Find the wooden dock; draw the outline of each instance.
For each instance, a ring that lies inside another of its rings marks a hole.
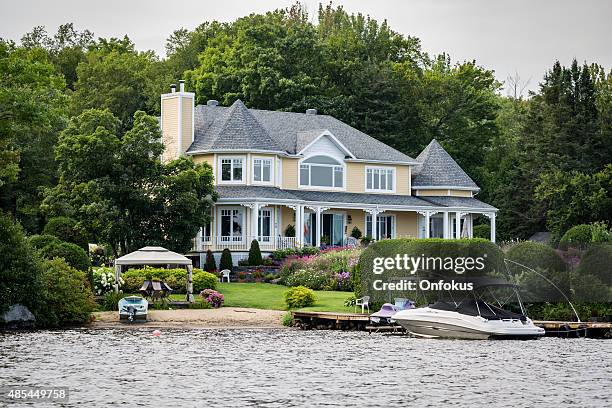
[[[321,312],[315,312],[297,311],[292,313],[293,318],[296,326],[306,330],[311,329],[348,330],[367,331],[371,333],[405,334],[406,332],[401,326],[374,326],[369,323],[369,314],[351,313]],[[570,338],[586,337],[593,338],[612,338],[612,322],[573,322],[551,321],[534,321],[534,324],[545,329],[546,336]]]

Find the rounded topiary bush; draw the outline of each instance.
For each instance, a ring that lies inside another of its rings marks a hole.
[[[473,234],[474,238],[478,238],[489,239],[491,235],[489,234],[491,233],[490,226],[487,224],[481,224],[473,227]]]
[[[587,224],[581,224],[575,226],[571,228],[564,234],[559,242],[559,247],[564,250],[570,248],[583,249],[587,248],[592,241],[592,226]]]
[[[33,235],[28,238],[28,242],[33,248],[37,249],[41,249],[48,245],[52,244],[56,244],[62,242],[60,239],[55,236],[51,235],[41,234],[43,235]]]
[[[510,247],[506,254],[506,258],[531,268],[556,271],[567,271],[567,266],[557,252],[550,246],[540,243],[528,241],[524,241],[516,244]],[[510,267],[511,272],[516,268]]]
[[[66,263],[77,270],[86,271],[90,268],[91,264],[88,254],[86,253],[84,249],[75,244],[66,242],[59,242],[50,244],[41,249],[40,252],[43,257],[47,259],[62,258],[66,261]]]
[[[194,273],[192,277],[193,289],[194,293],[200,292],[206,289],[216,289],[217,284],[218,280],[215,274],[204,271],[200,271]]]
[[[233,268],[233,262],[230,250],[226,247],[222,252],[220,260],[219,267],[220,270],[224,270],[226,269],[231,271]]]
[[[285,302],[288,308],[289,309],[293,309],[311,306],[315,303],[316,298],[313,290],[310,289],[303,286],[299,286],[288,289],[285,293]]]
[[[88,242],[87,238],[77,226],[77,222],[71,218],[65,217],[55,217],[50,219],[44,228],[43,233],[46,235],[51,235],[56,237],[63,241],[73,243],[86,250],[88,249]]]
[[[262,265],[263,261],[258,241],[256,239],[252,240],[249,252],[248,260],[248,264],[251,266],[257,266]]]
[[[506,258],[512,262],[508,262],[508,269],[513,275],[520,286],[525,301],[560,301],[564,300],[562,293],[570,297],[570,278],[568,268],[564,261],[554,249],[547,245],[535,242],[525,241],[512,246],[506,254]],[[550,284],[549,279],[554,285]]]

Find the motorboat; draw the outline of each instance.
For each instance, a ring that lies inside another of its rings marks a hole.
[[[410,333],[417,336],[434,338],[475,339],[536,339],[544,335],[544,329],[537,326],[527,317],[515,285],[496,279],[488,279],[483,282],[475,283],[472,293],[460,300],[440,300],[426,307],[409,309],[400,311],[393,315],[392,320],[403,327]],[[521,313],[503,309],[504,303],[498,302],[498,306],[484,300],[478,294],[482,289],[486,289],[487,293],[491,293],[491,286],[503,286],[511,289],[517,297]]]
[[[139,296],[129,296],[121,299],[118,303],[118,305],[120,320],[132,322],[137,320],[142,321],[147,321],[148,305],[147,300]]]

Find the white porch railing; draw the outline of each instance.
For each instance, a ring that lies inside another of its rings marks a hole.
[[[233,251],[249,251],[253,239],[258,239],[260,250],[265,251],[271,251],[279,249],[284,249],[297,247],[297,241],[295,237],[251,236],[203,236],[194,238],[194,251],[205,251],[209,249],[215,251],[219,251],[227,248]]]

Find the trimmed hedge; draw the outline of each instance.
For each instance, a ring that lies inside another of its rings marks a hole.
[[[63,258],[66,262],[69,265],[77,270],[86,271],[91,267],[91,261],[86,251],[76,244],[65,242],[61,242],[57,243],[52,243],[44,247],[40,251],[41,255],[46,259]]]
[[[474,238],[476,238],[489,239],[491,235],[490,225],[486,224],[481,224],[473,227],[473,234]]]
[[[461,274],[437,268],[438,265],[431,265],[427,271],[419,271],[418,275],[421,279],[430,277],[438,279],[442,276],[455,277],[495,275],[503,274],[505,269],[503,259],[503,254],[497,245],[485,239],[464,239],[456,240],[434,239],[392,239],[375,242],[363,251],[357,267],[352,275],[351,283],[357,297],[367,294],[372,297],[371,302],[381,302],[388,301],[388,293],[383,291],[376,291],[372,289],[374,280],[381,280],[385,282],[391,282],[393,278],[407,278],[414,276],[409,271],[392,269],[385,270],[380,274],[373,274],[374,258],[395,258],[398,254],[403,257],[404,253],[412,258],[448,258],[457,259],[458,263],[460,258],[482,258],[483,269],[464,270]],[[395,297],[406,297],[414,299],[417,294],[407,291],[392,292]]]
[[[575,299],[587,301],[599,301],[612,302],[612,244],[601,244],[592,246],[583,256],[576,270],[574,279],[572,281],[572,287]]]
[[[575,226],[571,228],[564,234],[559,242],[559,247],[564,250],[571,248],[582,249],[586,249],[592,241],[593,236],[592,226],[587,224],[581,224]]]
[[[145,280],[155,279],[163,281],[169,285],[175,293],[183,294],[186,293],[187,275],[187,270],[180,268],[174,269],[152,268],[146,268],[142,269],[131,269],[121,274],[124,281],[122,288],[124,293],[138,293]],[[195,268],[193,271],[192,280],[194,289],[192,293],[197,293],[205,289],[216,289],[217,281],[217,277],[213,274]]]

